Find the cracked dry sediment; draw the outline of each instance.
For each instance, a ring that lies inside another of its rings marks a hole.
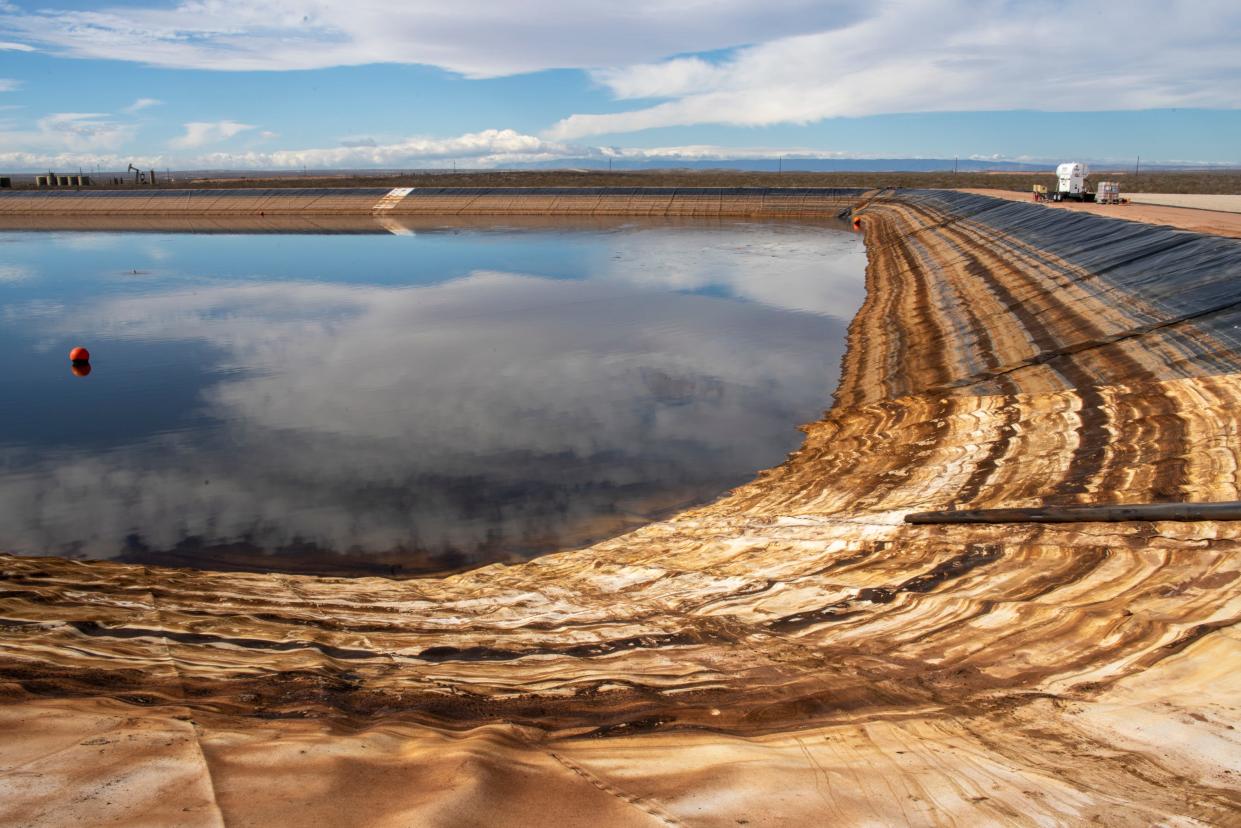
[[[870,254],[867,301],[855,321],[835,404],[786,463],[712,504],[580,551],[438,579],[399,581],[217,573],[12,557],[0,561],[0,823],[105,822],[171,824],[682,825],[908,823],[1234,824],[1240,812],[1241,525],[1219,522],[910,527],[900,520],[910,510],[1087,502],[1237,499],[1241,389],[1235,308],[1203,286],[1238,278],[1241,244],[1180,234],[1156,246],[1125,222],[1083,223],[975,197],[900,193],[875,196],[861,210]],[[1056,222],[1092,234],[1092,261],[1036,242]],[[1192,250],[1203,265],[1177,269]]]

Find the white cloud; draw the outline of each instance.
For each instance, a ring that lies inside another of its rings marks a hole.
[[[543,163],[575,164],[584,161],[655,161],[668,164],[734,159],[817,158],[850,157],[843,153],[826,150],[755,147],[732,148],[707,145],[692,145],[646,148],[612,146],[602,147],[551,141],[509,129],[495,129],[449,137],[416,136],[383,143],[370,139],[350,139],[335,146],[263,150],[209,151],[188,155],[180,152],[171,158],[162,154],[143,153],[130,157],[116,150],[136,129],[133,125],[112,123],[99,113],[59,113],[40,120],[36,131],[6,133],[0,128],[0,144],[6,142],[15,149],[0,152],[0,166],[9,169],[31,169],[81,167],[125,168],[130,162],[144,166],[207,169],[250,169],[447,168],[455,163],[463,167],[486,168]],[[170,143],[179,150],[191,150],[232,137],[254,127],[230,121],[186,123],[186,134]],[[257,135],[266,142],[278,139],[280,134],[265,129]]]
[[[447,168],[455,162],[464,167],[489,168],[546,162],[570,165],[584,161],[605,162],[609,159],[632,162],[651,161],[669,164],[733,159],[822,158],[855,157],[848,154],[825,150],[754,147],[735,148],[704,145],[640,148],[609,146],[601,147],[555,142],[510,130],[488,130],[449,138],[412,137],[389,143],[349,141],[333,147],[319,148],[206,152],[195,156],[178,155],[174,160],[160,154],[144,154],[132,158],[113,153],[14,151],[0,153],[0,166],[10,169],[29,169],[81,167],[125,168],[131,160],[145,168],[171,166],[199,169],[254,169]],[[265,140],[277,139],[279,134],[265,130],[258,135]]]
[[[1235,33],[1241,29],[1241,7],[1234,2],[1084,2],[1071,5],[941,0],[917,3],[879,2],[875,15],[842,28],[783,38],[745,48],[716,63],[692,58],[598,70],[592,76],[620,99],[664,99],[655,104],[623,113],[573,114],[547,131],[550,138],[562,140],[660,127],[715,123],[755,126],[899,112],[1029,109],[1075,111],[1187,107],[1230,108],[1241,106],[1241,50],[1237,50]]]
[[[14,128],[12,123],[0,122],[0,165],[10,169],[27,169],[47,167],[91,167],[105,158],[116,158],[119,149],[132,139],[136,131],[133,125],[114,121],[104,113],[61,112],[51,114],[37,120],[31,128]]]
[[[567,157],[572,151],[566,146],[510,130],[487,130],[449,138],[432,138],[416,137],[389,144],[377,145],[354,143],[349,146],[256,152],[219,152],[200,156],[199,161],[206,168],[268,168],[272,169],[310,167],[322,169],[330,168],[367,167],[391,168],[438,161],[469,160],[483,167],[506,163],[523,163]]]
[[[21,43],[4,41],[0,41],[0,51],[12,51],[31,52],[36,51],[34,47]]]
[[[261,5],[241,0],[183,0],[171,9],[121,5],[91,11],[10,11],[0,14],[0,33],[74,57],[115,59],[169,67],[220,70],[285,70],[387,62],[429,64],[474,77],[495,76],[553,68],[607,66],[655,60],[671,54],[708,51],[767,40],[809,30],[819,31],[854,21],[870,5],[857,0],[689,0],[673,3],[657,0],[586,4],[570,0],[486,0],[449,4],[436,0],[356,0],[346,4],[320,0],[272,0]]]
[[[776,148],[731,148],[703,145],[644,148],[587,146],[553,141],[507,129],[493,129],[446,138],[412,137],[389,143],[378,143],[372,140],[348,140],[335,147],[232,152],[222,151],[201,155],[192,162],[194,166],[217,169],[291,169],[307,167],[316,169],[446,167],[454,162],[480,168],[538,163],[620,160],[667,162],[789,157],[808,158],[828,158],[845,157],[843,153],[824,150]]]
[[[15,91],[16,89],[20,88],[21,82],[14,79],[0,78],[0,92],[4,92]]]
[[[679,146],[647,148],[609,147],[583,150],[583,156],[590,157],[611,158],[642,161],[648,160],[673,162],[718,161],[737,159],[763,159],[774,160],[778,158],[823,159],[857,157],[853,154],[836,151],[806,148],[734,147],[724,147],[712,145],[683,145]]]
[[[244,124],[229,120],[223,120],[214,122],[191,122],[183,124],[185,131],[184,135],[169,142],[172,147],[183,149],[195,148],[226,140],[248,130],[255,129],[252,125]]]
[[[153,98],[142,97],[136,100],[123,110],[126,112],[132,114],[151,107],[161,105],[163,101]]]
[[[1058,0],[830,0],[632,0],[628,3],[582,4],[576,0],[476,0],[448,5],[434,0],[357,0],[346,5],[325,0],[277,0],[259,5],[236,0],[181,0],[169,9],[120,4],[91,11],[24,11],[0,1],[0,48],[39,49],[73,57],[133,61],[159,66],[216,70],[287,70],[376,63],[420,63],[475,77],[490,77],[557,68],[583,68],[618,100],[631,102],[631,111],[572,113],[545,131],[546,144],[514,155],[555,156],[557,142],[668,126],[802,124],[832,117],[856,117],[881,113],[1026,109],[1078,111],[1180,107],[1241,108],[1240,5],[1233,0],[1082,0],[1069,6]],[[377,139],[372,152],[285,151],[324,157],[361,158],[355,165],[386,165],[385,157],[447,157],[453,152],[406,146],[411,142]],[[200,147],[230,136],[200,123],[172,144],[179,149]],[[279,152],[272,162],[240,160],[241,165],[283,166]]]
[[[536,164],[571,166],[588,161],[600,166],[610,160],[621,162],[651,162],[668,166],[684,163],[743,160],[859,158],[859,154],[812,148],[766,147],[727,147],[711,145],[688,145],[644,148],[617,146],[600,146],[552,141],[512,130],[486,130],[446,138],[412,137],[381,144],[373,140],[347,140],[336,146],[264,150],[212,151],[191,155],[179,153],[174,156],[147,153],[132,158],[113,152],[106,153],[18,151],[0,152],[0,166],[11,169],[34,169],[83,166],[124,169],[131,160],[145,168],[171,166],[182,169],[241,169],[264,170],[297,169],[424,169],[447,168],[454,164],[466,168],[490,168]],[[258,133],[263,140],[275,140],[279,134],[265,131]],[[208,143],[204,129],[196,129],[194,137]],[[84,117],[70,113],[56,117]]]
[[[132,125],[111,121],[106,113],[81,113],[67,112],[48,115],[37,122],[40,139],[45,140],[53,136],[67,149],[81,151],[105,148],[118,148],[133,137],[135,130]]]
[[[120,155],[113,153],[50,153],[43,151],[14,150],[0,153],[0,166],[6,170],[75,170],[79,168],[90,170],[97,168],[107,170],[123,170],[128,164],[138,164],[142,169],[161,168],[166,165],[162,155]]]
[[[137,155],[106,153],[75,152],[17,151],[0,151],[0,166],[6,170],[75,170],[79,168],[88,171],[98,168],[110,170],[124,170],[130,162],[145,169],[166,167],[165,157],[157,155]]]

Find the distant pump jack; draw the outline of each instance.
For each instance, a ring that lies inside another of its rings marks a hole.
[[[150,183],[153,187],[156,183],[156,169],[151,169],[148,173],[136,167],[131,162],[128,166],[127,172],[132,172],[134,175],[134,185]]]

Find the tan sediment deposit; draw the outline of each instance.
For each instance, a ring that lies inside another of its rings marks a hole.
[[[0,558],[0,824],[468,825],[1237,824],[1241,770],[1241,524],[1217,522],[969,526],[906,526],[904,513],[945,507],[1237,500],[1241,433],[1241,243],[964,194],[925,192],[854,195],[870,254],[867,301],[854,322],[837,401],[788,461],[715,503],[583,550],[436,579],[400,581],[216,573],[31,558]]]

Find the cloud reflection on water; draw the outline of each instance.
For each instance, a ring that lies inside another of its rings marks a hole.
[[[729,234],[645,231],[608,237],[611,253],[581,281],[484,270],[443,283],[406,287],[320,282],[231,281],[155,289],[70,309],[51,324],[38,318],[36,335],[91,330],[92,341],[139,341],[154,350],[173,342],[199,342],[213,355],[214,378],[198,391],[198,426],[141,435],[105,448],[8,446],[0,454],[0,521],[6,546],[20,550],[107,557],[124,547],[139,557],[184,547],[188,538],[217,543],[246,539],[246,549],[352,550],[391,562],[450,552],[469,560],[573,546],[640,523],[655,513],[710,496],[778,460],[799,441],[794,426],[822,410],[838,372],[846,321],[862,298],[856,262],[832,265],[831,246],[807,233],[781,239],[754,233],[759,250],[731,247]]]

